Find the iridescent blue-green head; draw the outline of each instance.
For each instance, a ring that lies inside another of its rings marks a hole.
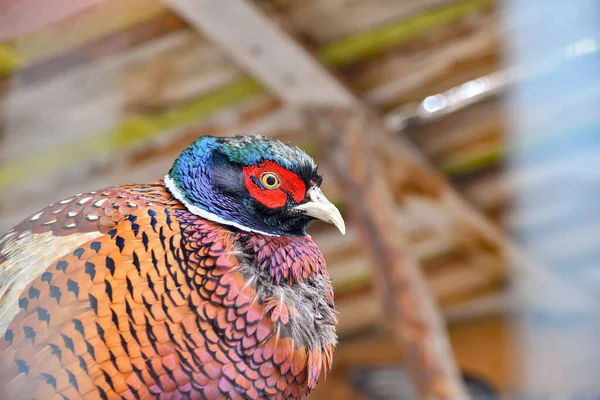
[[[193,213],[211,220],[247,231],[279,236],[306,235],[305,230],[314,218],[335,224],[343,234],[345,230],[344,222],[338,210],[323,194],[320,188],[322,178],[318,173],[316,164],[311,157],[297,147],[264,137],[250,136],[222,137],[203,136],[191,145],[178,157],[165,181],[169,191]]]

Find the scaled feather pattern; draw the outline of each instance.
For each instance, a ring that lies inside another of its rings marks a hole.
[[[333,291],[322,254],[304,230],[313,219],[294,208],[310,201],[310,194],[286,193],[286,203],[280,211],[263,204],[260,179],[243,180],[244,169],[269,160],[302,178],[308,191],[318,189],[321,177],[301,174],[293,165],[305,171],[308,157],[295,161],[300,150],[268,139],[250,136],[223,140],[221,148],[212,145],[221,139],[203,137],[196,143],[200,177],[186,171],[185,179],[197,192],[191,193],[178,182],[177,170],[154,183],[114,187],[64,199],[34,214],[0,238],[0,399],[296,399],[308,395],[331,366],[337,338]],[[222,190],[239,195],[244,207],[218,208],[209,203],[189,201],[205,189],[218,200]],[[241,159],[247,143],[260,148],[262,142],[286,150],[276,157],[251,153],[247,163]],[[252,220],[265,233],[243,228],[243,222]],[[286,224],[270,225],[272,218],[286,218]],[[219,175],[230,180],[228,187],[218,184]],[[231,158],[226,155],[228,146],[233,150]]]

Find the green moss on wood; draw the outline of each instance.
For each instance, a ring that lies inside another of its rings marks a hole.
[[[215,112],[252,97],[265,90],[252,78],[243,77],[212,93],[188,104],[179,109],[168,112],[162,115],[150,116],[135,116],[128,119],[120,126],[112,130],[41,153],[28,157],[22,158],[8,165],[4,165],[0,171],[0,191],[16,184],[22,180],[38,174],[58,170],[74,163],[81,162],[102,155],[129,149],[159,135],[166,130],[198,121]]]
[[[19,57],[13,49],[13,48],[9,46],[4,44],[0,44],[0,77],[6,76],[10,75],[13,71],[21,65],[21,61]]]
[[[506,149],[503,145],[499,147],[491,149],[472,155],[462,158],[459,160],[446,163],[441,166],[443,173],[449,176],[454,176],[493,164],[501,160],[506,155]]]
[[[200,120],[211,113],[232,106],[241,101],[265,92],[264,88],[251,77],[243,77],[182,107],[163,114],[131,117],[116,128],[50,151],[34,155],[3,166],[0,170],[0,191],[33,176],[57,170],[99,155],[128,149],[154,137],[158,136],[161,132]],[[468,0],[441,9],[422,13],[405,21],[389,26],[358,34],[324,47],[318,53],[319,58],[326,63],[335,66],[351,63],[382,51],[435,27],[452,21],[459,18],[468,12],[486,7],[494,0]],[[15,52],[5,44],[0,44],[0,76],[9,74],[21,64]],[[461,167],[449,166],[451,170]]]
[[[358,34],[325,46],[318,51],[319,59],[331,66],[340,66],[352,63],[385,51],[408,39],[424,33],[433,28],[446,24],[463,17],[466,13],[485,8],[493,4],[493,0],[468,0],[457,4],[453,4],[444,8],[420,13],[415,16],[392,25],[374,29],[367,32]]]

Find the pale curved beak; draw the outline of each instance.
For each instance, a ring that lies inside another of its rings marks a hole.
[[[307,215],[331,224],[335,225],[344,236],[345,234],[345,223],[338,209],[329,201],[318,187],[309,188],[308,194],[310,201],[304,204],[294,207],[295,210],[303,211]]]

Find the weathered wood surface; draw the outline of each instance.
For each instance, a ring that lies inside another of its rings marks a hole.
[[[453,0],[423,0],[419,1],[375,0],[366,1],[344,0],[330,0],[326,1],[314,0],[295,1],[285,0],[255,0],[254,2],[272,17],[278,18],[286,22],[296,32],[309,39],[312,43],[323,44],[346,37],[357,31],[363,31],[390,24],[422,12],[436,9],[457,3]]]
[[[256,2],[282,25],[288,27],[314,45],[328,45],[319,53],[327,59],[362,58],[367,54],[381,52],[393,46],[398,42],[406,40],[453,21],[462,19],[463,15],[486,10],[493,4],[493,0],[470,0],[454,1],[450,0],[402,1],[381,0],[365,2],[347,1],[326,1],[296,2],[261,0]],[[135,27],[153,19],[161,19],[173,14],[158,0],[89,0],[71,3],[60,0],[41,1],[37,0],[18,1],[8,0],[0,5],[4,13],[0,15],[4,23],[0,25],[10,39],[5,43],[18,58],[20,68],[69,51],[79,52],[82,45],[91,44],[120,31],[124,42],[128,40],[128,28]],[[311,30],[316,28],[326,33],[327,37],[314,36]],[[331,41],[342,41],[342,48]],[[39,12],[46,7],[52,12]]]
[[[5,41],[15,50],[23,64],[30,64],[46,57],[67,51],[88,42],[148,20],[168,11],[159,0],[82,0],[78,1],[62,0],[5,0],[0,3],[0,43]]]
[[[247,103],[239,103],[236,108],[230,108],[224,111],[210,107],[206,110],[213,112],[208,116],[194,113],[193,122],[179,128],[166,131],[159,131],[161,135],[145,136],[142,145],[128,146],[127,135],[108,137],[109,141],[99,143],[106,148],[101,152],[93,152],[94,156],[85,158],[91,153],[89,148],[80,148],[71,145],[70,149],[83,153],[84,159],[77,162],[74,168],[63,170],[46,171],[14,189],[2,191],[0,198],[0,230],[5,231],[35,211],[72,194],[118,184],[149,182],[165,175],[178,154],[193,141],[203,134],[220,135],[224,126],[233,124],[240,130],[245,120],[255,114],[262,115],[273,101],[259,98]],[[4,174],[9,175],[18,172],[5,167],[0,169],[0,177]],[[31,156],[23,156],[26,161],[31,160]],[[70,153],[63,157],[73,157]],[[112,152],[113,147],[119,151]],[[58,148],[62,150],[64,146]]]
[[[74,60],[84,57],[84,61],[69,61],[68,57],[56,59],[56,64],[36,64],[11,77],[2,103],[5,137],[1,166],[11,170],[10,181],[19,185],[8,185],[0,170],[0,189],[21,190],[21,187],[31,185],[31,178],[60,170],[69,171],[77,168],[82,158],[74,157],[73,153],[58,151],[64,143],[73,144],[87,161],[104,156],[103,149],[110,147],[111,153],[116,155],[123,151],[116,140],[114,146],[95,146],[95,142],[106,143],[115,132],[132,144],[141,146],[156,133],[151,133],[153,121],[170,113],[189,114],[187,104],[201,102],[213,103],[227,97],[229,103],[222,106],[234,109],[241,97],[235,93],[245,92],[247,96],[258,95],[263,91],[256,85],[249,91],[249,81],[224,57],[219,57],[219,51],[184,29],[180,29],[177,20],[167,23],[165,36],[150,42],[152,32],[142,35],[140,44],[119,46],[118,36],[108,42],[91,45],[71,54]],[[466,13],[453,16],[452,22],[447,22],[448,29],[455,30],[466,24],[468,32],[475,34],[482,28],[478,24],[463,22],[474,20]],[[423,68],[419,57],[413,62],[408,54],[397,60],[407,68],[399,70],[403,77],[408,70],[416,73]],[[387,76],[388,81],[396,78],[393,67],[379,72],[376,63],[366,63],[364,69],[376,68],[374,76]],[[360,91],[368,91],[384,84],[382,80],[363,79],[360,87]],[[426,51],[431,64],[445,64],[444,58],[437,60],[434,56],[441,48],[429,46]],[[396,30],[416,23],[410,19],[380,32],[387,37]],[[99,59],[95,55],[108,55],[95,45],[118,49],[118,53]],[[419,46],[435,42],[436,35],[423,34],[423,39],[418,39]],[[169,118],[170,123],[164,130],[180,127],[185,121]],[[463,52],[461,60],[477,57],[479,49],[474,48],[471,53]],[[423,83],[438,81],[438,75],[432,74]],[[351,82],[357,78],[353,73],[346,77]],[[121,43],[136,39],[123,36]],[[409,39],[403,36],[397,36],[400,43]],[[349,38],[359,40],[363,34]],[[199,85],[200,81],[216,84]],[[352,50],[344,50],[353,58]],[[403,55],[410,47],[400,50]],[[393,89],[389,95],[396,99]],[[334,42],[328,46],[336,50]],[[84,124],[78,116],[85,116]],[[64,26],[62,32],[70,32]],[[132,34],[141,34],[135,29]],[[40,80],[39,75],[48,77]]]
[[[572,310],[587,311],[599,308],[598,302],[592,296],[581,292],[542,266],[519,248],[516,244],[501,231],[487,220],[471,206],[465,202],[437,171],[433,169],[413,145],[402,137],[393,140],[388,136],[383,135],[378,137],[373,135],[373,140],[379,140],[377,147],[380,151],[380,157],[390,174],[388,180],[396,187],[392,190],[402,193],[402,203],[418,200],[422,205],[428,205],[431,211],[437,210],[440,216],[444,215],[453,223],[452,235],[459,244],[462,238],[471,242],[469,247],[476,250],[480,254],[494,254],[504,258],[512,279],[517,276],[524,281],[534,281],[550,293],[562,293],[562,302],[552,301],[536,293],[528,293],[529,299],[532,303],[559,310]]]
[[[226,3],[212,0],[164,0],[185,19],[227,52],[236,61],[268,87],[281,95],[284,87],[286,92],[285,101],[299,104],[332,104],[347,106],[351,105],[353,101],[351,94],[335,80],[330,79],[323,67],[315,58],[307,56],[299,44],[280,31],[275,23],[259,12],[249,2],[235,1]]]
[[[331,163],[344,189],[345,197],[351,206],[350,211],[360,231],[360,238],[372,266],[377,287],[386,312],[385,318],[405,356],[407,367],[421,398],[450,399],[464,399],[468,397],[460,381],[449,345],[443,333],[445,328],[428,291],[417,262],[407,249],[405,240],[392,217],[395,207],[383,170],[384,166],[377,158],[370,135],[384,127],[374,119],[367,119],[365,111],[359,108],[349,110],[311,109],[306,115],[316,134],[324,139]]]
[[[62,75],[67,71],[86,66],[105,58],[126,53],[129,49],[134,51],[138,47],[153,42],[158,43],[158,39],[169,34],[187,29],[185,23],[172,12],[165,11],[155,16],[150,16],[146,19],[128,21],[113,32],[96,32],[98,37],[91,35],[86,41],[78,42],[70,42],[59,37],[52,42],[52,46],[44,46],[43,40],[49,40],[43,31],[28,39],[21,38],[4,47],[13,53],[19,63],[16,70],[12,71],[12,79],[5,76],[2,80],[6,82],[12,81],[12,88],[27,86],[33,86]],[[58,30],[62,33],[78,34],[76,29]],[[0,90],[0,97],[7,94],[9,87]],[[26,50],[29,55],[23,54]]]
[[[341,68],[341,77],[352,89],[361,94],[365,101],[372,105],[384,110],[420,101],[426,97],[444,91],[468,81],[498,70],[499,66],[498,54],[499,46],[498,40],[500,33],[496,22],[497,16],[492,10],[485,10],[478,13],[476,18],[456,19],[432,30],[427,34],[399,44],[385,53],[384,57],[367,58],[358,61],[350,68]]]
[[[205,42],[195,32],[183,31],[166,35],[150,45],[142,45],[117,57],[110,57],[71,71],[51,80],[21,87],[16,79],[11,91],[3,101],[3,115],[6,126],[4,143],[0,150],[0,159],[4,163],[20,159],[24,156],[50,150],[102,132],[108,134],[128,116],[163,111],[225,85],[240,76],[241,72],[219,50]]]

